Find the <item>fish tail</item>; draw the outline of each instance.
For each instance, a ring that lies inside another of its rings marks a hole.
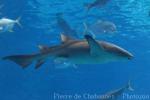
[[[18,23],[16,24],[22,28],[23,27],[21,23],[20,24],[21,17],[18,17],[15,22]]]
[[[2,60],[9,60],[14,62],[22,67],[23,69],[26,68],[34,62],[32,61],[36,61],[38,59],[36,58],[40,56],[37,55],[15,55],[11,56],[7,56],[2,58]],[[40,67],[44,62],[44,59],[41,58],[40,60],[39,58],[35,67],[36,69]]]
[[[134,90],[131,85],[131,81],[129,80],[127,85],[127,89],[130,91],[134,91]]]

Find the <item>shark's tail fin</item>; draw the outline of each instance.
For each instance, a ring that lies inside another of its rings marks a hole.
[[[13,56],[8,56],[1,58],[4,60],[9,60],[14,62],[19,65],[23,68],[25,68],[29,66],[33,61],[34,59],[34,55],[15,55]]]
[[[37,55],[15,55],[11,56],[7,56],[2,58],[2,60],[9,60],[14,62],[19,65],[23,68],[27,68],[31,63],[32,65],[32,62],[36,60]],[[42,58],[40,61],[39,59],[36,65],[36,68],[40,68],[38,67],[41,66],[41,63],[42,65],[44,60]]]
[[[18,26],[22,28],[23,27],[20,22],[21,18],[22,17],[18,17],[15,21],[16,22]]]
[[[129,80],[127,85],[127,89],[130,91],[134,91],[134,90],[131,85],[131,81]]]
[[[84,27],[84,31],[83,33],[85,36],[88,32],[88,26],[86,22],[83,23]]]

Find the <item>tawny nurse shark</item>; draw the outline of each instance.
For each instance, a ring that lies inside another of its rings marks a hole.
[[[85,39],[83,40],[75,40],[62,34],[61,35],[62,43],[59,45],[54,46],[50,47],[40,46],[40,53],[31,54],[27,55],[17,55],[7,56],[2,59],[5,60],[10,60],[18,64],[24,68],[25,68],[30,65],[33,61],[37,61],[37,63],[35,67],[36,69],[40,67],[48,58],[57,59],[57,60],[66,61],[66,60],[74,64],[98,64],[110,62],[115,61],[125,60],[129,60],[134,57],[133,56],[133,55],[124,49],[114,44],[109,43],[104,41],[99,41],[94,39],[89,35],[85,35]]]

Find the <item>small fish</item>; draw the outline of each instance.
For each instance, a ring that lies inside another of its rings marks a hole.
[[[84,22],[85,32],[89,32],[90,33],[95,37],[95,35],[102,34],[106,34],[104,33],[109,34],[111,34],[117,32],[117,28],[115,24],[113,22],[107,21],[98,20],[97,22],[92,25],[88,25],[85,23]]]
[[[64,14],[60,13],[57,13],[56,15],[57,23],[59,27],[62,31],[64,33],[69,36],[73,36],[78,37],[77,31],[76,30],[71,28],[71,27],[68,23],[63,17],[62,15]]]
[[[88,11],[93,8],[97,7],[101,7],[107,4],[110,0],[96,0],[92,3],[86,3],[84,4]]]
[[[19,65],[23,68],[25,68],[35,61],[37,62],[35,68],[37,69],[42,65],[43,65],[45,61],[49,58],[53,59],[54,60],[59,61],[60,58],[62,63],[62,61],[68,61],[70,67],[70,64],[98,64],[111,62],[125,60],[131,60],[133,57],[133,55],[126,50],[114,44],[107,42],[103,41],[99,41],[94,39],[90,36],[89,35],[85,35],[85,39],[83,40],[76,40],[69,37],[65,35],[61,34],[62,43],[59,45],[54,46],[50,47],[43,46],[39,46],[41,52],[32,54],[24,55],[16,55],[8,56],[1,58],[4,60],[9,60],[14,62]],[[67,62],[64,63],[68,66]]]
[[[2,30],[0,30],[0,32],[7,32],[5,31],[13,32],[13,28],[15,24],[18,24],[21,28],[22,26],[20,23],[20,16],[18,19],[14,20],[6,18],[1,18],[0,21],[0,26]]]
[[[105,95],[103,96],[107,98],[102,98],[99,100],[117,100],[119,96],[121,96],[126,90],[133,91],[135,90],[131,87],[131,85],[130,80],[127,85],[123,86],[123,87],[112,91],[105,94]]]

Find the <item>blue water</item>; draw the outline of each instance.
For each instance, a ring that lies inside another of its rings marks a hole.
[[[34,63],[26,69],[23,69],[19,66],[12,62],[6,61],[0,61],[0,100],[54,100],[53,95],[55,94],[53,93],[68,94],[72,95],[77,94],[82,94],[86,93],[93,94],[103,94],[111,90],[119,88],[123,86],[130,80],[133,88],[136,90],[133,92],[126,91],[126,93],[137,94],[150,94],[150,62],[149,58],[150,54],[150,16],[148,16],[150,9],[150,0],[111,0],[108,4],[103,7],[99,9],[95,8],[90,10],[88,14],[83,6],[84,2],[91,2],[94,0],[0,0],[0,5],[4,5],[4,7],[0,9],[0,18],[5,17],[15,19],[21,16],[21,20],[22,28],[15,26],[13,33],[8,32],[0,33],[0,58],[8,55],[17,54],[25,54],[39,52],[38,45],[41,44],[50,46],[61,43],[59,36],[61,32],[56,24],[56,19],[55,14],[59,12],[64,13],[64,16],[70,25],[81,33],[84,29],[82,23],[86,21],[87,22],[93,22],[99,19],[113,21],[117,25],[118,33],[114,36],[103,40],[105,40],[116,44],[121,46],[128,50],[134,54],[134,59],[130,61],[124,62],[114,62],[105,64],[93,65],[78,65],[77,69],[70,68],[66,69],[55,69],[54,66],[53,61],[49,60],[39,69],[37,70],[34,69]],[[82,98],[77,100],[83,100]]]

